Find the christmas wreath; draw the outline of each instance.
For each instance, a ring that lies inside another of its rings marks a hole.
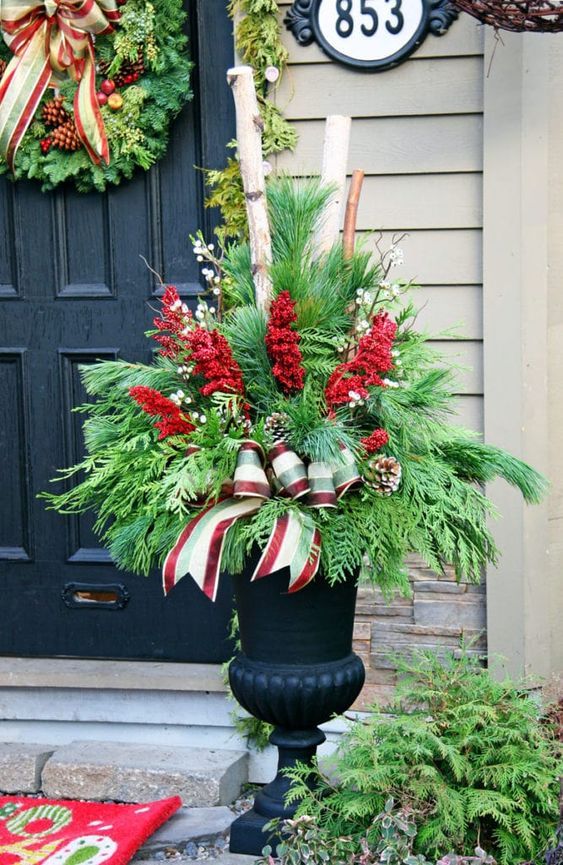
[[[232,244],[222,258],[199,236],[193,246],[208,287],[194,311],[168,285],[151,334],[160,348],[154,365],[107,361],[83,369],[83,381],[94,402],[83,409],[89,416],[84,426],[88,457],[63,476],[82,480],[59,495],[46,495],[51,507],[66,513],[94,509],[98,528],[117,565],[143,574],[164,561],[164,587],[167,592],[188,572],[210,598],[215,598],[220,571],[240,572],[247,556],[259,548],[262,556],[252,569],[254,580],[287,566],[290,593],[305,587],[320,566],[330,581],[339,581],[364,566],[374,582],[386,590],[409,587],[403,559],[415,550],[438,572],[446,561],[455,564],[457,576],[479,581],[484,565],[497,557],[487,520],[493,508],[479,487],[498,475],[520,489],[528,502],[540,499],[545,481],[529,466],[448,422],[457,390],[454,375],[415,328],[416,312],[405,296],[412,287],[392,277],[403,256],[396,243],[376,260],[360,249],[347,259],[340,242],[320,256],[314,242],[331,191],[314,180],[297,182],[284,178],[270,181],[268,193],[273,259],[269,270],[274,294],[268,306],[257,305],[254,287],[255,275],[248,244]]]
[[[165,153],[170,122],[190,96],[190,64],[184,27],[186,17],[181,0],[22,0],[7,0],[0,4],[0,27],[5,42],[0,47],[0,170],[18,178],[34,178],[42,182],[42,190],[49,190],[66,181],[73,181],[80,191],[99,190],[131,177],[136,168],[148,169]]]

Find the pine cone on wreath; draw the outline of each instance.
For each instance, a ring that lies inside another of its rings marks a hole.
[[[365,482],[383,496],[390,496],[399,489],[402,473],[401,465],[396,458],[383,456],[376,459],[369,460],[368,468],[364,475]]]
[[[54,129],[52,136],[52,146],[62,150],[71,152],[79,150],[82,146],[73,118],[69,118],[66,122]]]
[[[123,87],[125,85],[130,84],[138,80],[145,73],[145,66],[143,54],[140,52],[137,60],[132,62],[128,61],[123,61],[119,70],[116,74],[112,76],[112,80],[117,88]],[[100,74],[107,77],[108,71],[111,64],[107,61],[101,61],[98,65],[98,70]]]
[[[274,445],[282,443],[287,440],[289,418],[287,414],[283,412],[275,412],[266,419],[264,430]]]
[[[47,101],[42,108],[42,119],[46,126],[53,128],[58,127],[66,123],[70,120],[70,115],[63,106],[64,101],[63,97],[56,97]]]
[[[121,87],[125,85],[130,84],[138,80],[145,72],[145,65],[143,56],[141,53],[136,61],[129,63],[123,63],[120,70],[116,75],[114,79],[117,87]]]
[[[1,79],[7,67],[7,61],[1,58],[0,59],[0,79]]]

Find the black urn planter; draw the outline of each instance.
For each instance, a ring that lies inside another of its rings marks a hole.
[[[230,665],[229,674],[231,688],[238,702],[254,716],[276,726],[270,740],[280,751],[277,776],[256,795],[253,808],[231,824],[230,852],[259,855],[265,845],[273,841],[263,827],[274,818],[292,818],[297,806],[287,807],[283,799],[290,785],[282,770],[298,762],[311,763],[318,747],[326,738],[318,725],[347,710],[359,694],[364,684],[365,672],[361,659],[351,651],[357,588],[354,578],[331,587],[321,573],[304,590],[288,595],[289,573],[284,569],[252,583],[249,572],[233,577],[238,614],[242,652]]]

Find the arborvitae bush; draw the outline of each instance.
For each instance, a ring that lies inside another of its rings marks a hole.
[[[327,837],[351,836],[361,841],[390,796],[413,815],[418,829],[414,852],[433,858],[450,851],[467,855],[477,846],[485,849],[502,865],[513,865],[542,855],[554,837],[558,816],[559,777],[563,771],[553,727],[542,719],[538,702],[522,687],[510,681],[496,682],[478,660],[464,652],[461,657],[438,658],[431,653],[422,653],[412,662],[399,662],[401,681],[397,698],[387,715],[377,711],[364,723],[356,723],[344,739],[334,767],[334,776],[340,780],[333,785],[319,775],[320,786],[313,794],[304,782],[306,769],[294,771],[291,799],[302,799],[298,813],[312,816]]]

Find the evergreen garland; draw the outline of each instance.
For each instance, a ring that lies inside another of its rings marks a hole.
[[[137,168],[148,169],[166,153],[170,123],[191,96],[190,73],[193,65],[189,57],[182,0],[127,0],[120,7],[121,19],[111,34],[97,36],[95,44],[98,89],[104,80],[118,78],[123,70],[140,61],[142,75],[118,88],[122,103],[118,109],[112,109],[108,103],[100,106],[110,150],[110,164],[94,164],[83,145],[72,152],[48,145],[53,131],[45,124],[42,114],[44,106],[53,99],[53,89],[48,89],[18,150],[13,173],[9,172],[8,164],[0,158],[0,172],[10,173],[12,179],[30,178],[41,181],[43,191],[48,191],[65,182],[72,182],[80,192],[102,191],[108,186],[131,178]],[[68,75],[60,88],[64,109],[72,119],[75,84]],[[0,61],[9,61],[12,55],[8,47],[0,42]]]
[[[452,369],[439,361],[426,336],[414,330],[415,309],[404,299],[411,286],[391,280],[391,268],[400,253],[394,246],[378,263],[361,250],[345,262],[340,243],[324,256],[316,257],[311,244],[329,193],[315,181],[294,182],[284,178],[270,182],[268,191],[273,237],[272,276],[277,297],[272,308],[288,301],[296,316],[287,339],[300,335],[299,356],[292,361],[303,366],[303,386],[288,392],[279,384],[267,346],[272,324],[254,304],[249,253],[246,244],[232,245],[221,262],[199,239],[194,250],[204,266],[210,294],[201,300],[194,318],[172,288],[164,296],[162,317],[155,320],[161,352],[152,366],[107,361],[83,369],[84,386],[95,403],[84,407],[87,456],[83,463],[62,474],[69,484],[66,493],[46,495],[51,506],[66,514],[92,509],[97,515],[96,526],[118,566],[144,574],[162,562],[186,524],[223,495],[225,482],[233,477],[241,444],[250,438],[267,454],[272,446],[273,423],[288,447],[306,462],[337,463],[342,445],[353,453],[365,482],[344,494],[335,508],[308,507],[306,501],[273,494],[253,516],[238,520],[229,530],[221,561],[223,570],[239,573],[252,549],[265,546],[280,517],[295,517],[305,530],[321,534],[320,565],[330,581],[339,581],[360,570],[386,593],[410,590],[404,562],[408,552],[417,552],[436,572],[451,562],[459,579],[479,581],[486,564],[496,560],[497,550],[486,522],[494,511],[481,486],[498,475],[520,490],[527,502],[538,502],[546,488],[543,478],[529,466],[449,422],[457,387]],[[345,378],[360,363],[365,342],[380,359],[378,369]],[[164,399],[171,423],[189,423],[189,434],[166,434],[162,420],[155,426]],[[159,401],[142,411],[136,401],[138,389],[151,389]],[[330,403],[340,388],[343,401]]]
[[[278,85],[288,60],[288,53],[282,43],[280,33],[279,9],[277,0],[229,0],[229,13],[235,21],[235,47],[242,60],[254,69],[259,106],[264,127],[263,136],[263,151],[265,159],[285,150],[293,150],[297,143],[297,133],[270,98]],[[216,232],[222,244],[229,240],[242,240],[247,236],[246,209],[237,159],[232,155],[227,161],[226,168],[219,170],[206,170],[206,182],[211,190],[205,206],[219,208],[221,215],[221,223]],[[271,82],[271,72],[280,77]],[[229,148],[234,149],[237,142],[231,142]]]

